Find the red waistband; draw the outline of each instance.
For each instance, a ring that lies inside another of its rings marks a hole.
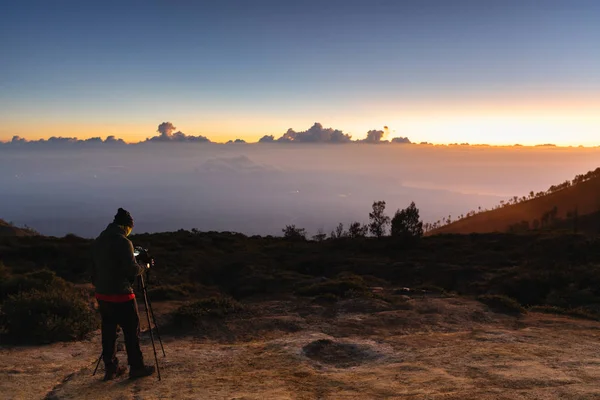
[[[124,302],[132,300],[136,297],[134,293],[128,294],[116,294],[108,295],[96,293],[95,296],[96,299],[105,301],[110,302]]]

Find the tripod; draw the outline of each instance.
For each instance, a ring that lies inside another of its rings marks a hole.
[[[163,355],[163,357],[167,357],[166,356],[160,335],[159,330],[152,307],[147,295],[147,289],[145,281],[144,281],[143,273],[138,276],[138,287],[141,287],[144,299],[146,316],[147,316],[148,328],[149,329],[156,365],[158,380],[161,380],[160,370],[157,356],[151,319],[154,323],[156,330],[157,337],[160,344]],[[102,359],[102,351],[98,360],[92,376],[96,374],[97,370]]]

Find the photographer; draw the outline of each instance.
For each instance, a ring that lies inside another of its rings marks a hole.
[[[113,222],[109,224],[93,243],[93,257],[92,282],[96,289],[95,296],[98,302],[102,321],[102,356],[105,366],[105,373],[104,380],[110,380],[125,373],[126,367],[120,366],[116,354],[117,325],[121,327],[124,334],[128,360],[130,366],[129,379],[152,375],[155,370],[155,366],[145,366],[140,346],[140,323],[137,304],[132,286],[137,276],[143,272],[143,268],[137,263],[132,242],[127,238],[133,229],[134,224],[131,215],[126,210],[119,208]]]

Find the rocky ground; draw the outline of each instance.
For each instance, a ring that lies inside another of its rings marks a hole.
[[[169,333],[166,316],[176,303],[156,303],[155,308],[165,326],[163,337],[166,358],[159,353],[162,381],[153,376],[133,381],[124,378],[102,383],[103,366],[95,376],[91,376],[100,350],[99,332],[87,341],[32,347],[0,347],[0,398],[7,399],[331,399],[600,399],[600,322],[537,313],[515,316],[494,313],[481,303],[466,298],[415,296],[391,303],[376,299],[351,299],[332,304],[317,304],[308,300],[292,299],[256,302],[247,306],[249,312],[240,317],[206,322],[192,335]],[[143,337],[143,351],[148,362],[154,362],[148,333]],[[126,356],[122,350],[118,355],[124,363]]]

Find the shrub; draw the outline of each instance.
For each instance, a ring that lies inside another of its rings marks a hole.
[[[299,289],[295,293],[301,296],[315,296],[332,295],[343,298],[370,297],[371,293],[363,280],[359,276],[348,274],[347,275],[323,282],[313,284]]]
[[[231,298],[222,296],[202,299],[188,304],[183,305],[176,310],[173,315],[173,324],[178,327],[195,326],[206,318],[222,318],[228,315],[239,313],[244,309],[243,305]]]
[[[599,316],[584,309],[579,308],[573,309],[567,309],[560,307],[545,305],[540,306],[533,306],[528,308],[528,311],[535,312],[551,314],[571,316],[571,317],[587,319],[598,320],[600,316]]]
[[[368,233],[369,229],[369,225],[363,225],[359,222],[355,221],[350,224],[348,232],[348,236],[352,238],[360,238],[365,237]]]
[[[98,321],[94,313],[84,299],[74,295],[73,291],[57,288],[46,291],[33,290],[9,296],[2,305],[2,312],[5,325],[4,329],[8,337],[13,340],[19,342],[45,343],[80,339],[90,332],[98,328]]]
[[[313,300],[313,302],[318,304],[323,303],[325,304],[330,303],[336,303],[339,299],[340,298],[336,295],[331,293],[327,293],[316,296]]]
[[[39,270],[20,275],[14,275],[10,276],[0,284],[0,301],[5,299],[10,295],[16,294],[20,292],[27,292],[32,290],[45,291],[52,288],[62,290],[66,290],[68,287],[68,283],[61,278],[57,277],[55,273],[47,269]]]
[[[282,230],[284,234],[284,238],[290,240],[302,240],[300,241],[306,240],[306,230],[303,228],[298,228],[294,225],[286,225],[286,227]]]
[[[319,242],[323,242],[327,237],[322,228],[320,228],[317,233],[311,238],[315,241]]]
[[[508,314],[522,314],[527,311],[515,300],[509,297],[502,295],[482,295],[477,298],[477,300],[487,305],[491,309],[496,312]]]

